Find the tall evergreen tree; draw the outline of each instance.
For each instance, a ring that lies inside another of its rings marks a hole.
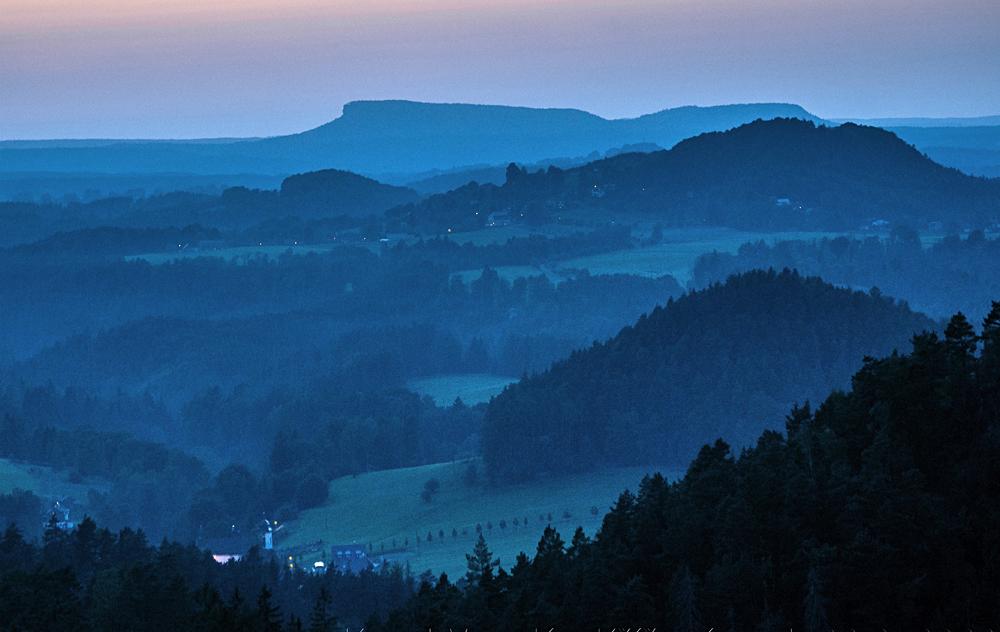
[[[823,594],[823,589],[818,572],[815,567],[810,567],[806,581],[806,593],[804,603],[804,624],[805,632],[829,632],[830,628],[826,612],[826,600]]]
[[[970,356],[975,353],[977,341],[977,337],[974,328],[960,311],[951,318],[945,330],[945,339],[950,349],[963,356]]]
[[[495,569],[499,566],[499,560],[494,560],[492,552],[489,549],[485,540],[484,536],[480,533],[472,553],[466,554],[467,566],[468,570],[465,577],[467,582],[471,585],[476,586],[485,586],[492,583]]]
[[[326,586],[322,586],[316,599],[309,619],[309,632],[330,632],[335,629],[337,621],[330,613],[332,603],[332,599]]]
[[[676,571],[669,590],[669,610],[673,632],[697,632],[701,626],[701,621],[698,607],[694,580],[689,568],[685,565]]]
[[[272,594],[266,585],[262,587],[257,600],[257,608],[256,617],[257,629],[261,632],[281,632],[282,628],[282,619],[280,609],[278,606],[272,603]]]

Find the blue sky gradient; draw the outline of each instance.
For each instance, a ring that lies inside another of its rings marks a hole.
[[[261,136],[300,131],[337,117],[344,102],[360,99],[401,98],[441,102],[469,102],[582,108],[607,117],[632,116],[678,105],[766,101],[796,102],[823,117],[968,116],[1000,113],[1000,5],[996,0],[623,0],[599,2],[588,0],[371,0],[366,3],[341,1],[183,0],[0,0],[0,138]]]

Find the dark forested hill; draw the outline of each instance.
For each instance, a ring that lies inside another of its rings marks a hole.
[[[795,402],[822,400],[832,389],[845,387],[861,358],[902,348],[913,334],[934,327],[934,322],[889,299],[835,288],[817,278],[804,278],[793,272],[756,271],[730,278],[726,284],[713,286],[657,308],[607,342],[577,352],[548,371],[511,386],[491,402],[484,421],[482,452],[492,475],[498,479],[519,479],[541,473],[585,470],[611,464],[683,463],[702,443],[720,436],[737,445],[747,444],[765,428],[778,426],[784,412]]]
[[[291,176],[282,182],[280,194],[283,203],[301,216],[322,215],[357,215],[366,216],[376,214],[385,209],[417,200],[417,194],[411,189],[389,185],[349,172],[330,169]]]
[[[508,162],[494,165],[481,165],[448,170],[435,170],[422,174],[412,175],[404,179],[407,186],[426,196],[438,193],[444,193],[463,186],[470,183],[502,185],[505,181]],[[601,159],[628,153],[662,151],[663,147],[655,143],[632,143],[618,147],[614,147],[603,153],[594,151],[585,156],[567,157],[550,157],[531,164],[521,165],[522,169],[533,172],[553,166],[564,169],[579,166]]]
[[[1000,181],[975,178],[935,163],[888,131],[849,124],[830,128],[791,118],[754,122],[729,131],[709,133],[683,141],[668,151],[624,154],[566,170],[554,168],[532,174],[511,165],[504,186],[473,184],[391,212],[403,223],[471,229],[483,224],[490,211],[509,211],[527,221],[585,214],[613,217],[622,211],[645,213],[671,225],[717,225],[764,229],[800,227],[851,229],[876,220],[924,226],[928,221],[991,222],[1000,216]]]

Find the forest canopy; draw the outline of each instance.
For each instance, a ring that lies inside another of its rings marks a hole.
[[[749,443],[764,429],[772,426],[792,403],[822,398],[831,388],[846,386],[861,357],[885,354],[904,346],[910,335],[935,328],[932,321],[887,298],[833,287],[817,278],[770,270],[749,272],[659,306],[611,339],[576,352],[547,371],[510,386],[489,405],[483,423],[483,456],[496,480],[531,478],[540,474],[579,471],[629,463],[680,464],[691,458],[706,437],[720,436],[738,447]]]

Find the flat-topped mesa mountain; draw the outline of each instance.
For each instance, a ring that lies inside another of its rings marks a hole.
[[[437,169],[537,161],[557,156],[582,156],[632,143],[653,143],[667,147],[695,134],[725,129],[760,118],[791,117],[818,120],[799,106],[787,104],[752,104],[675,108],[632,119],[609,120],[580,110],[458,104],[436,104],[405,101],[361,101],[346,104],[341,117],[314,129],[286,136],[238,141],[83,143],[0,143],[0,172],[193,173],[216,174],[250,173],[285,174],[331,168],[347,170],[381,178],[387,174],[415,174]]]
[[[833,389],[846,387],[865,356],[882,356],[907,347],[911,335],[936,328],[932,320],[882,296],[833,287],[816,277],[804,278],[793,272],[753,271],[658,307],[608,341],[574,353],[544,373],[521,379],[490,402],[484,420],[481,450],[493,478],[512,481],[541,474],[591,470],[618,464],[685,464],[702,445],[719,437],[738,446],[749,444],[766,428],[783,428],[784,416],[795,403],[823,401]]]
[[[535,161],[557,156],[578,156],[631,143],[654,143],[668,148],[685,138],[707,131],[724,130],[758,118],[799,117],[808,120],[818,120],[799,106],[786,104],[751,104],[674,108],[632,119],[609,120],[577,109],[543,109],[493,105],[439,104],[404,101],[361,101],[347,104],[341,117],[323,126],[297,135],[265,141],[274,151],[324,147],[326,156],[340,160],[342,154],[349,153],[355,171],[378,174],[410,172],[423,163],[445,168],[469,165],[508,163],[511,156],[520,156],[519,161]]]
[[[566,170],[554,168],[530,174],[512,164],[503,186],[473,184],[390,213],[404,223],[464,229],[480,227],[491,212],[505,211],[529,221],[571,218],[575,215],[611,219],[619,212],[644,213],[668,225],[713,225],[752,228],[810,227],[847,230],[877,220],[921,226],[930,221],[988,222],[1000,217],[1000,181],[972,177],[939,165],[886,130],[849,124],[831,128],[796,119],[758,120],[725,132],[708,133],[679,142],[673,149],[658,152],[624,154]]]

